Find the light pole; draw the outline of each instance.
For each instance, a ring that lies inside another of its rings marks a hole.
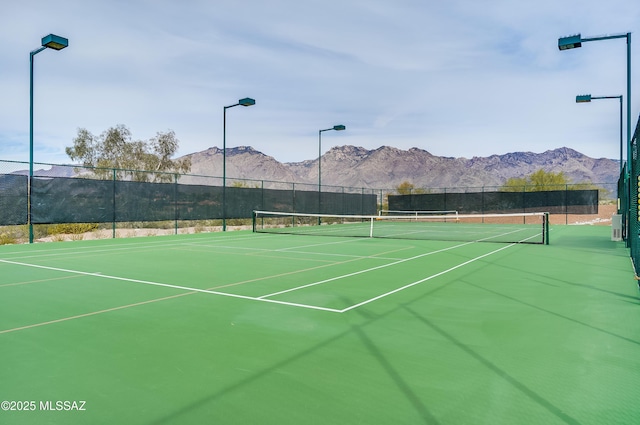
[[[631,174],[631,140],[632,136],[631,129],[631,33],[618,34],[583,38],[580,34],[564,37],[558,39],[558,48],[562,51],[582,47],[583,42],[597,41],[621,38],[626,38],[627,44],[627,136],[627,164],[625,176],[627,190],[626,197],[626,210],[623,214],[627,216],[623,221],[631,220],[631,184],[630,180]],[[629,238],[626,236],[626,242],[628,248],[629,246]]]
[[[562,51],[581,47],[583,42],[596,41],[621,38],[627,38],[627,161],[630,160],[631,126],[631,33],[627,33],[625,34],[619,34],[594,37],[582,38],[580,34],[559,38],[558,43],[559,50]]]
[[[623,95],[613,96],[593,96],[589,94],[585,95],[580,95],[576,96],[576,103],[589,103],[595,99],[620,99],[620,138],[620,173],[622,173],[623,167],[622,161],[623,161]]]
[[[321,202],[321,157],[322,153],[321,144],[321,138],[322,132],[334,130],[338,131],[342,131],[347,128],[343,125],[335,125],[331,128],[327,129],[319,130],[319,144],[318,167],[318,213],[320,214],[322,213]],[[321,220],[319,216],[318,220],[318,224],[321,224]]]
[[[247,107],[250,106],[255,105],[255,100],[251,98],[243,98],[238,101],[238,103],[231,105],[223,107],[223,203],[223,209],[222,213],[223,225],[223,231],[226,231],[226,110],[233,107],[238,106],[243,106]]]
[[[29,239],[29,243],[33,243],[34,236],[33,234],[32,211],[32,201],[31,197],[32,193],[33,167],[33,154],[34,150],[33,145],[33,124],[34,110],[33,106],[34,102],[34,86],[33,82],[34,78],[34,56],[40,52],[48,48],[55,50],[61,50],[68,47],[68,39],[53,34],[49,34],[41,39],[41,47],[38,48],[30,52],[30,126],[29,169],[28,194],[28,217]]]

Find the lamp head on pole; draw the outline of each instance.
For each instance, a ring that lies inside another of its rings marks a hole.
[[[255,99],[249,98],[243,98],[238,101],[238,104],[245,107],[255,105],[256,102]]]
[[[42,38],[42,46],[56,50],[61,50],[68,47],[68,39],[52,34],[50,34]]]
[[[346,129],[345,125],[334,125],[332,130],[341,131]]]
[[[591,102],[592,96],[589,94],[585,95],[577,95],[576,98],[576,103],[586,103]]]
[[[558,39],[558,47],[560,51],[565,50],[582,47],[582,39],[580,34],[572,35],[573,36],[563,37]]]

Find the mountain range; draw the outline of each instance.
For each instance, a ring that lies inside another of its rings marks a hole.
[[[587,183],[616,185],[619,174],[619,161],[604,158],[594,159],[572,149],[564,147],[540,153],[516,152],[486,157],[460,158],[435,156],[425,150],[414,148],[406,150],[385,146],[373,150],[347,145],[332,148],[322,156],[321,171],[322,185],[328,185],[369,188],[393,188],[406,181],[418,188],[447,188],[501,186],[510,178],[527,176],[540,169],[553,173],[563,172],[571,183]],[[227,148],[226,163],[226,178],[318,184],[318,159],[289,163],[283,163],[248,146]],[[191,174],[222,176],[222,149],[213,147],[203,151],[187,155],[192,161]]]
[[[563,173],[571,183],[592,183],[613,190],[616,186],[619,174],[619,161],[605,158],[594,159],[567,147],[549,150],[542,153],[516,152],[485,157],[460,158],[436,156],[416,147],[406,150],[385,146],[370,150],[360,147],[346,145],[332,148],[323,155],[321,166],[322,185],[375,189],[392,189],[407,181],[417,188],[488,188],[501,186],[510,178],[523,178],[541,169],[548,172]],[[299,162],[281,163],[274,158],[247,146],[227,148],[226,163],[227,186],[239,182],[254,187],[258,182],[245,182],[250,179],[260,181],[262,186],[269,188],[281,187],[271,182],[282,182],[312,185],[318,185],[318,158]],[[213,147],[203,151],[185,155],[192,160],[191,175],[219,177],[223,176],[223,158],[222,149]],[[68,166],[54,166],[49,170],[37,170],[36,176],[70,177],[76,174],[76,170]],[[179,182],[191,184],[211,184],[209,179],[184,176]],[[27,175],[28,171],[23,170],[14,173]]]

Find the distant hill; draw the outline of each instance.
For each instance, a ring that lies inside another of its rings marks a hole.
[[[594,159],[574,150],[564,147],[540,153],[516,152],[486,157],[460,158],[435,156],[424,150],[417,148],[406,150],[385,146],[373,150],[347,145],[332,148],[322,156],[322,184],[327,185],[381,189],[393,189],[406,180],[418,188],[432,188],[489,187],[502,186],[509,178],[527,176],[540,169],[556,173],[562,172],[574,183],[606,184],[608,189],[613,190],[617,183],[619,172],[619,161],[604,158]],[[266,182],[293,182],[301,184],[318,185],[318,159],[289,163],[283,163],[250,147],[242,146],[227,149],[227,184],[232,185],[235,179],[246,179],[264,181],[266,187],[278,187]],[[191,174],[222,177],[222,150],[215,146],[206,150],[186,155],[192,162]],[[48,170],[36,170],[36,176],[69,177],[76,173],[72,167],[55,166]],[[186,183],[198,183],[206,181],[211,184],[211,180],[188,177],[180,180]],[[29,174],[23,170],[14,174]],[[220,178],[212,184],[221,184]],[[248,182],[252,186],[258,183]]]
[[[48,170],[39,168],[34,170],[34,175],[45,177],[73,177],[76,173],[73,167],[67,166],[60,166],[54,165]],[[18,170],[9,174],[22,175],[29,176],[29,170]]]
[[[543,153],[518,152],[486,157],[460,158],[434,156],[427,151],[416,148],[404,150],[386,146],[373,150],[348,145],[332,148],[322,156],[322,183],[328,185],[371,188],[393,188],[407,180],[416,187],[427,188],[502,186],[509,178],[527,176],[540,169],[557,173],[562,172],[574,183],[586,182],[613,185],[617,183],[619,172],[619,161],[608,159],[594,159],[566,147],[550,150]],[[227,178],[249,179],[318,184],[318,159],[292,163],[282,163],[250,147],[242,146],[227,149]],[[222,176],[222,150],[216,147],[191,154],[192,174]]]

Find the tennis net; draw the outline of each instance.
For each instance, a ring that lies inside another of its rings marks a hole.
[[[427,211],[400,210],[399,210],[380,210],[378,213],[379,216],[388,215],[406,216],[409,215],[413,217],[418,218],[422,216],[439,216],[452,215],[456,216],[460,213],[456,210],[449,210],[435,211],[431,210]]]
[[[253,231],[260,233],[273,233],[355,237],[368,237],[398,239],[418,239],[450,241],[459,241],[548,244],[548,213],[490,214],[460,215],[379,215],[375,216],[363,215],[345,215],[311,214],[263,211],[253,211]]]

